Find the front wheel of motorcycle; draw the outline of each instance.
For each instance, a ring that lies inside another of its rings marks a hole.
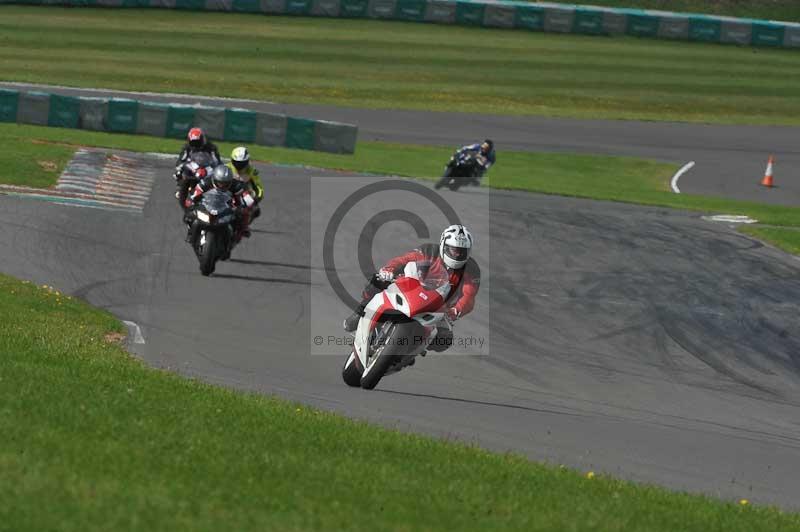
[[[360,387],[361,383],[362,371],[360,370],[359,363],[355,354],[355,352],[351,352],[342,369],[342,378],[347,385],[353,387]]]
[[[361,388],[370,390],[374,388],[396,360],[403,356],[409,355],[421,347],[416,340],[424,337],[424,331],[421,325],[415,321],[406,322],[392,322],[389,329],[385,331],[380,343],[375,349],[373,354],[368,360],[360,380]]]
[[[205,234],[205,242],[200,246],[198,256],[201,274],[207,276],[214,272],[216,259],[216,234],[212,231],[207,231]]]

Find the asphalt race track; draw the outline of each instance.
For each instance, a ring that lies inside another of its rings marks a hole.
[[[188,96],[141,94],[120,91],[56,88],[38,85],[0,82],[0,87],[27,88],[73,95],[114,96],[166,102],[201,103],[205,105],[232,106],[359,124],[359,140],[378,140],[407,143],[458,146],[488,137],[496,141],[499,153],[498,163],[502,165],[502,149],[527,150],[638,156],[682,164],[695,160],[696,166],[679,180],[682,193],[698,194],[775,204],[800,205],[800,180],[796,177],[800,164],[800,127],[764,126],[728,126],[678,123],[542,118],[529,116],[496,116],[483,114],[441,113],[422,111],[357,109],[318,105],[296,105]],[[775,177],[776,188],[771,190],[759,186],[770,153],[776,156]]]
[[[497,450],[516,450],[536,459],[678,488],[799,508],[800,477],[800,326],[797,321],[800,261],[698,216],[671,210],[527,194],[472,190],[444,195],[468,223],[488,223],[491,238],[479,234],[476,256],[487,278],[474,313],[458,323],[459,330],[490,334],[492,348],[483,356],[429,355],[408,370],[385,379],[373,393],[344,386],[339,373],[347,348],[333,349],[334,356],[310,355],[310,336],[318,332],[336,334],[347,310],[327,289],[326,269],[311,248],[316,232],[310,224],[339,199],[341,182],[369,183],[381,178],[336,176],[312,180],[308,169],[261,167],[267,186],[264,214],[254,225],[256,231],[210,279],[202,277],[184,235],[169,176],[172,162],[153,158],[159,176],[142,214],[75,207],[0,195],[0,271],[56,287],[139,324],[146,342],[133,347],[149,363],[225,385],[271,393],[389,426],[473,442]],[[386,226],[375,243],[374,257],[389,257],[416,244],[413,233],[398,226]],[[345,238],[359,227],[344,222],[341,233]],[[347,271],[348,283],[359,273]]]

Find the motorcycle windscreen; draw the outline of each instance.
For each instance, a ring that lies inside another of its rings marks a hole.
[[[423,313],[440,311],[450,289],[449,280],[438,278],[427,278],[424,283],[415,277],[401,277],[395,281],[395,285],[404,297],[393,301],[391,294],[389,298],[396,308],[400,308],[410,317]]]
[[[190,154],[189,160],[197,164],[199,168],[204,168],[212,165],[212,160],[211,156],[207,152],[201,151],[195,151]]]
[[[418,280],[424,290],[437,292],[443,300],[447,298],[451,289],[449,272],[441,267],[432,266],[431,261],[415,261],[407,264],[404,270],[404,275]]]
[[[206,211],[214,215],[223,215],[228,211],[232,210],[232,194],[228,191],[224,191],[214,188],[204,193],[202,197],[202,204]]]

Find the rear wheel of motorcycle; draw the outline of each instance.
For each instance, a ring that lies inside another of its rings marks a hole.
[[[415,349],[414,340],[422,337],[422,327],[415,321],[393,323],[390,330],[385,333],[383,345],[378,347],[361,376],[360,384],[363,389],[373,390],[378,383],[398,357],[409,354]]]
[[[207,276],[214,272],[216,259],[216,236],[213,230],[205,233],[205,242],[201,247],[198,255],[201,274]]]
[[[361,387],[361,380],[362,372],[360,369],[358,360],[354,352],[351,352],[342,369],[342,378],[347,385],[353,387]]]

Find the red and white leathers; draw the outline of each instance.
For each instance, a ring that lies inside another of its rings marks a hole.
[[[449,278],[451,287],[446,301],[449,317],[455,319],[462,317],[473,310],[480,283],[480,270],[476,261],[470,257],[464,267],[459,269],[448,269],[439,253],[439,246],[432,244],[426,244],[403,255],[394,258],[387,262],[381,270],[367,286],[362,294],[364,302],[368,302],[376,293],[386,288],[390,282],[388,273],[393,277],[403,272],[407,263],[416,262],[419,269],[429,268],[428,275],[435,275],[441,272],[446,272]]]

